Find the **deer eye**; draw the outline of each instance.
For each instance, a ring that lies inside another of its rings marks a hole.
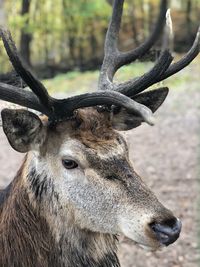
[[[78,164],[73,160],[63,159],[62,162],[63,166],[67,169],[73,169],[78,167]]]

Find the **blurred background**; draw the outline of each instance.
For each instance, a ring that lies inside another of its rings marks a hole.
[[[1,24],[8,24],[11,31],[24,60],[33,68],[41,78],[51,78],[58,74],[76,70],[84,71],[98,69],[101,64],[103,55],[103,47],[104,39],[111,11],[111,5],[108,4],[113,0],[76,0],[72,1],[66,0],[44,0],[40,1],[36,0],[1,0],[1,9],[0,18]],[[158,6],[159,0],[135,0],[133,6],[133,0],[125,0],[123,20],[120,38],[120,48],[125,51],[138,45],[148,36],[151,31],[159,10]],[[195,36],[200,15],[200,0],[173,0],[170,5],[174,24],[174,50],[179,53],[185,52],[190,47]],[[0,62],[1,67],[0,72],[4,73],[11,70],[1,42],[0,51],[1,55]],[[160,43],[158,42],[155,48],[158,48]]]
[[[200,266],[199,236],[200,232],[199,216],[200,190],[199,182],[200,170],[199,163],[200,155],[200,61],[199,55],[190,65],[179,73],[161,83],[153,86],[157,87],[165,85],[170,87],[170,92],[167,99],[156,115],[157,122],[154,127],[145,125],[124,134],[127,138],[130,149],[130,157],[137,171],[165,205],[172,210],[183,221],[183,229],[180,239],[174,244],[161,252],[146,252],[128,240],[121,237],[120,242],[119,255],[123,267],[195,267]],[[6,25],[10,30],[23,59],[44,83],[51,94],[61,97],[88,91],[95,90],[97,86],[98,76],[103,57],[103,48],[105,35],[112,9],[110,0],[0,0],[0,25]],[[153,27],[159,10],[159,0],[125,0],[123,19],[120,35],[119,46],[121,50],[126,51],[135,47],[143,42],[147,38]],[[174,33],[173,48],[174,61],[180,59],[190,48],[194,40],[200,20],[200,0],[174,0],[170,2]],[[0,187],[6,186],[14,176],[24,155],[12,151],[0,127]],[[159,54],[162,36],[149,53],[138,61],[122,68],[116,73],[115,81],[122,81],[141,75],[152,67]],[[0,81],[23,85],[19,79],[13,71],[3,47],[2,41],[0,39]],[[0,100],[0,109],[10,105]]]

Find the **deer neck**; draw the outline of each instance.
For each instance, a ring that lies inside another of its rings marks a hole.
[[[64,266],[69,266],[76,267],[74,266],[83,267],[119,267],[120,265],[118,259],[116,255],[116,238],[113,236],[85,231],[78,229],[73,228],[71,229],[67,229],[66,233],[62,237],[58,243],[61,256],[61,260]]]
[[[3,266],[30,266],[39,266],[86,267],[119,267],[120,265],[116,253],[116,248],[117,240],[115,236],[107,234],[94,233],[86,230],[80,229],[73,224],[70,217],[62,218],[58,211],[59,204],[55,204],[54,201],[58,201],[56,194],[52,193],[51,198],[51,202],[46,193],[46,199],[40,193],[40,188],[37,192],[32,189],[35,182],[35,187],[40,186],[44,177],[38,174],[34,168],[28,175],[30,180],[24,185],[24,168],[23,166],[9,188],[5,198],[0,220],[0,234],[4,236],[0,240],[0,249],[2,252],[0,258],[0,265]]]

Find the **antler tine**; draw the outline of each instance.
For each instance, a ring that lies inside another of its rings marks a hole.
[[[167,5],[168,1],[166,0],[162,0],[160,4],[160,12],[157,20],[155,24],[154,28],[152,32],[146,41],[136,48],[130,51],[126,52],[120,52],[120,54],[118,60],[118,68],[126,64],[128,64],[132,62],[146,54],[148,52],[158,39],[162,32],[165,24],[165,17],[167,10]]]
[[[190,50],[178,61],[172,64],[156,81],[157,82],[161,81],[173,75],[181,70],[191,63],[198,54],[199,54],[200,50],[200,25],[199,27],[196,36],[196,37]]]
[[[146,41],[137,48],[131,51],[127,52],[119,52],[117,45],[118,38],[121,21],[124,0],[115,0],[113,6],[113,11],[111,20],[108,29],[106,36],[104,53],[105,53],[104,59],[100,74],[99,80],[98,89],[103,90],[116,90],[116,86],[112,82],[115,73],[121,66],[132,62],[138,58],[142,56],[151,48],[158,38],[163,29],[165,22],[165,16],[167,9],[167,0],[162,0],[160,6],[160,13],[154,29],[152,33]]]
[[[104,50],[104,57],[103,62],[100,73],[99,80],[98,89],[103,90],[109,89],[113,89],[112,86],[112,81],[114,74],[116,71],[117,61],[119,53],[117,46],[117,44],[122,14],[123,10],[123,6],[124,0],[115,0],[113,4],[113,10],[112,15],[105,39]]]
[[[129,81],[117,84],[112,82],[112,79],[115,71],[122,65],[132,62],[135,59],[140,55],[148,50],[147,48],[151,42],[152,45],[156,35],[154,31],[147,41],[140,46],[134,50],[124,53],[119,52],[115,47],[116,54],[115,52],[115,60],[110,61],[114,66],[112,69],[112,73],[108,72],[105,67],[109,66],[109,64],[105,65],[100,76],[99,89],[110,89],[114,90],[131,97],[143,91],[152,85],[167,78],[172,75],[179,71],[185,67],[198,55],[200,48],[200,26],[199,28],[194,42],[192,48],[188,52],[182,59],[175,63],[171,65],[173,58],[170,52],[169,53],[169,48],[172,42],[173,38],[172,21],[171,22],[170,10],[167,11],[167,1],[163,0],[160,6],[160,14],[155,28],[160,32],[163,28],[164,22],[166,16],[166,27],[165,34],[163,40],[163,50],[159,58],[153,68],[149,71],[139,78],[129,80]],[[115,22],[115,18],[113,15],[112,18],[111,24]],[[119,20],[117,20],[117,29],[119,29]],[[116,9],[117,2],[116,0],[114,6]],[[122,11],[120,7],[120,17],[122,13]],[[108,73],[113,75],[109,77]],[[108,32],[111,31],[109,27]],[[115,40],[115,46],[116,44],[116,38]],[[161,23],[161,26],[158,24]]]
[[[5,29],[0,29],[0,36],[1,36],[6,50],[12,64],[16,71],[21,77],[24,81],[32,90],[37,96],[46,109],[52,110],[52,102],[50,97],[46,89],[42,83],[26,68],[24,64],[19,57],[17,51],[15,44],[9,31]]]
[[[140,77],[136,79],[133,79],[123,83],[117,84],[115,84],[115,90],[130,97],[139,93],[143,91],[151,85],[155,83],[158,77],[162,76],[165,71],[167,70],[171,63],[173,59],[172,55],[169,51],[165,50],[161,54],[159,58],[151,70],[146,73]]]
[[[160,57],[154,67],[148,72],[139,78],[135,80],[134,79],[124,83],[114,85],[117,91],[128,96],[132,96],[141,92],[150,86],[167,78],[178,72],[184,68],[199,54],[200,48],[200,26],[197,32],[196,37],[192,46],[185,56],[177,62],[170,65],[173,59],[173,58],[168,50],[172,37],[172,29],[170,13],[169,10],[166,15],[166,21],[167,19],[166,28],[166,33],[164,37],[164,41],[163,48],[166,50],[162,52]],[[160,69],[160,74],[158,70],[156,72],[157,67]],[[167,59],[165,62],[165,55]]]
[[[105,40],[105,44],[104,49],[105,55],[107,58],[110,54],[111,53],[117,54],[118,52],[117,44],[118,38],[121,22],[122,15],[123,11],[123,6],[124,0],[115,0],[113,4],[113,9],[112,16],[107,32]]]
[[[150,86],[155,83],[156,83],[159,78],[162,77],[169,67],[173,59],[173,58],[169,50],[172,38],[172,24],[170,15],[170,11],[169,9],[166,13],[166,22],[164,38],[163,37],[162,51],[157,61],[153,67],[152,69],[140,77],[138,78],[129,80],[129,81],[118,84],[114,84],[115,90],[121,93],[131,97],[143,91]]]
[[[119,92],[128,96],[132,96],[141,92],[150,86],[167,78],[173,75],[181,70],[191,63],[195,57],[199,54],[200,50],[200,27],[199,27],[193,44],[191,48],[183,58],[182,58],[177,62],[170,65],[173,59],[173,58],[170,53],[166,50],[163,52],[157,62],[151,70],[139,78],[135,80],[134,79],[127,82],[116,85],[116,90]],[[169,29],[166,33],[169,36],[165,36],[165,42],[164,47],[170,45],[171,33]],[[158,69],[156,68],[160,69],[160,74]],[[165,58],[166,56],[166,60],[165,62]]]

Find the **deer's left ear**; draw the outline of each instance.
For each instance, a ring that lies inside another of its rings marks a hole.
[[[155,112],[161,105],[164,101],[168,93],[169,89],[166,87],[162,88],[161,88],[153,90],[143,93],[137,95],[132,98],[133,100],[146,106],[151,109],[152,112]],[[121,108],[121,109],[118,113],[114,114],[113,112],[112,117],[112,125],[114,129],[123,131],[124,130],[129,130],[134,128],[140,126],[143,121],[141,117],[136,114],[131,113],[127,112],[124,108]]]
[[[37,150],[42,143],[44,142],[46,135],[46,131],[39,117],[35,114],[26,110],[21,110],[3,109],[1,113],[4,133],[5,133],[10,144],[15,150],[22,153],[27,152],[31,150]]]

